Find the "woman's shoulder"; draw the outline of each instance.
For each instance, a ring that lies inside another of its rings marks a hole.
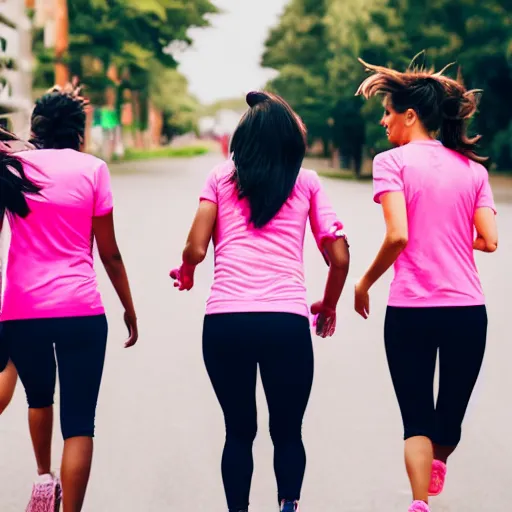
[[[316,186],[320,180],[317,171],[307,168],[302,167],[299,172],[297,179],[297,184],[301,185],[312,186]]]
[[[224,178],[230,178],[233,173],[234,169],[234,165],[233,160],[229,159],[224,161],[223,161],[216,165],[212,168],[209,174],[210,179],[214,179],[214,180],[218,181]]]
[[[386,165],[401,166],[403,162],[404,158],[404,151],[407,146],[398,146],[393,148],[383,151],[375,155],[373,159],[373,163],[374,167],[377,165]]]
[[[71,170],[80,170],[84,171],[91,170],[96,170],[103,167],[108,168],[107,162],[89,153],[68,149],[31,149],[15,153],[19,158],[41,168],[50,167],[65,167]]]

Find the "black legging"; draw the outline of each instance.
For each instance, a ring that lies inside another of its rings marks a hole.
[[[439,446],[454,447],[459,443],[461,436],[461,427],[474,386],[477,380],[485,352],[487,325],[487,315],[485,306],[464,307],[412,308],[388,307],[385,324],[385,344],[390,371],[403,419],[405,439],[416,436],[426,436]],[[439,390],[436,404],[434,400],[433,383],[438,349],[439,353]]]
[[[61,430],[64,439],[81,436],[94,437],[96,407],[103,371],[108,331],[108,325],[105,315],[91,316],[17,320],[3,322],[3,336],[10,355],[25,389],[29,408],[45,408],[53,405],[57,368],[59,373]]]
[[[274,447],[274,465],[278,490],[278,499],[299,500],[305,468],[306,457],[301,434],[302,422],[312,386],[314,363],[309,321],[306,317],[283,313],[235,313],[229,314],[207,315],[204,320],[203,341],[204,360],[216,394],[224,413],[226,428],[226,438],[222,462],[222,474],[229,511],[247,510],[253,469],[252,447],[257,431],[256,387],[258,363],[269,409],[270,432]]]

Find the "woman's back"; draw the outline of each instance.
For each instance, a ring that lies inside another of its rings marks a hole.
[[[108,213],[113,207],[108,168],[104,162],[90,155],[69,149],[43,149],[24,152],[18,156],[23,160],[26,176],[43,188],[40,194],[26,197],[32,213],[24,219],[8,216],[12,234],[8,254],[2,320],[102,314],[103,310],[93,266],[92,245],[92,218]]]
[[[314,171],[301,169],[291,195],[273,219],[260,229],[249,223],[250,209],[247,199],[239,200],[235,184],[232,179],[234,165],[232,161],[227,161],[213,170],[201,195],[201,199],[216,203],[218,207],[217,219],[213,237],[215,248],[215,274],[211,294],[207,304],[207,314],[230,312],[287,312],[308,316],[303,264],[303,247],[306,225],[309,217],[314,236],[318,244],[331,234],[332,228],[342,228],[322,189],[318,176]]]
[[[395,278],[392,284],[389,304],[393,306],[411,307],[415,306],[463,306],[484,304],[484,298],[473,255],[474,225],[475,210],[480,207],[495,208],[486,170],[483,166],[452,150],[446,148],[437,140],[425,141],[415,141],[378,155],[374,161],[374,198],[377,203],[382,193],[393,191],[403,191],[406,199],[408,222],[408,244],[395,263]]]

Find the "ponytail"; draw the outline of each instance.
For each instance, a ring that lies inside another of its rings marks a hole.
[[[441,111],[442,119],[439,137],[444,146],[448,148],[456,151],[477,162],[482,163],[488,158],[477,155],[476,148],[481,136],[469,137],[467,133],[467,128],[468,120],[473,116],[477,109],[477,98],[476,91],[466,91],[456,88],[446,88],[445,98],[443,102]]]

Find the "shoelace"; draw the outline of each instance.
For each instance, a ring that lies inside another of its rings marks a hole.
[[[55,493],[56,491],[54,482],[50,483],[44,484],[39,484],[35,485],[33,491],[32,496],[27,512],[54,512],[52,508],[54,504]]]

